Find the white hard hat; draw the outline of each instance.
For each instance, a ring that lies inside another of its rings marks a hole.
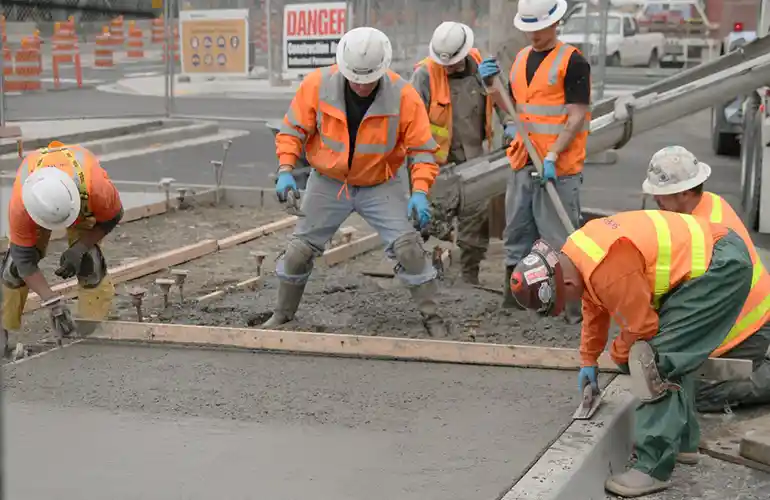
[[[340,71],[345,78],[351,82],[363,84],[375,82],[383,76],[390,66],[392,59],[392,47],[388,38],[382,31],[369,27],[360,27],[351,30],[344,34],[337,47],[336,60]]]
[[[561,20],[567,11],[568,5],[565,0],[520,0],[518,4],[518,11],[514,19],[514,23],[515,27],[524,32],[535,32],[549,27]]]
[[[698,186],[706,181],[712,172],[710,166],[697,160],[693,153],[681,146],[670,146],[660,150],[654,154],[650,161],[647,172],[647,177],[643,184],[643,192],[650,195],[667,195],[680,193]]]
[[[43,167],[34,171],[25,181],[22,187],[22,201],[26,210],[35,223],[44,228],[50,230],[65,229],[72,225],[79,215],[81,203],[78,187],[72,177],[56,167]]]
[[[447,21],[439,25],[434,32],[429,47],[429,54],[432,59],[439,64],[446,66],[450,66],[457,63],[465,58],[474,44],[474,33],[470,27],[462,23]]]

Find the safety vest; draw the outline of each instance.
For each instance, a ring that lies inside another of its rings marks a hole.
[[[349,138],[345,102],[345,78],[338,70],[337,64],[314,71],[306,77],[285,116],[276,138],[277,153],[280,164],[294,165],[301,154],[303,142],[308,163],[321,174],[343,182],[340,194],[349,186],[374,186],[385,182],[394,177],[397,170],[408,160],[411,167],[412,187],[428,193],[438,172],[433,153],[438,148],[431,135],[425,107],[417,92],[395,72],[389,71],[380,79],[377,94],[358,129],[352,163],[349,168]]]
[[[79,217],[72,227],[83,226],[92,226],[95,220],[90,209],[89,196],[91,188],[91,167],[92,163],[88,160],[92,157],[91,153],[81,146],[77,145],[66,146],[61,143],[54,141],[48,147],[37,150],[26,156],[19,167],[14,187],[20,197],[20,192],[25,181],[33,172],[40,168],[58,168],[72,177],[79,191],[81,201]],[[45,165],[47,159],[51,159],[53,154],[62,155],[67,159],[66,163],[61,163],[53,167]]]
[[[528,154],[520,136],[521,132],[526,132],[540,157],[544,158],[566,124],[568,117],[564,87],[564,81],[569,61],[576,48],[558,41],[557,44],[541,63],[530,83],[527,83],[526,66],[532,47],[526,47],[519,52],[511,68],[509,78],[513,96],[520,119],[525,130],[519,132],[506,151],[513,170],[519,170],[525,166]],[[576,135],[565,151],[560,154],[556,163],[556,173],[560,176],[581,173],[586,154],[585,150],[592,115],[587,110],[584,127]]]
[[[451,96],[449,80],[445,67],[437,63],[432,59],[428,57],[419,62],[414,68],[424,65],[427,69],[430,77],[430,102],[428,108],[428,114],[431,125],[431,131],[433,136],[440,149],[435,153],[436,162],[441,165],[445,164],[451,147],[453,122]],[[490,95],[486,95],[486,104],[485,137],[490,150],[492,146],[493,134],[492,118],[493,114],[493,103]],[[482,56],[478,49],[472,48],[469,54],[478,65],[482,62]]]
[[[706,218],[715,223],[723,224],[737,233],[745,242],[749,250],[753,265],[752,287],[750,293],[737,321],[723,342],[711,355],[720,357],[741,343],[752,335],[770,320],[770,276],[765,269],[747,230],[741,220],[729,204],[722,198],[714,193],[704,192],[700,202],[693,211],[693,215]]]
[[[611,246],[621,238],[630,241],[639,251],[646,261],[646,272],[653,295],[652,305],[656,310],[660,307],[662,298],[671,290],[684,281],[703,275],[710,265],[714,242],[727,234],[727,227],[711,224],[705,219],[673,212],[647,210],[626,212],[588,222],[579,230],[570,235],[562,250],[581,272],[586,289],[594,300],[601,304],[591,285],[591,275],[607,255]]]

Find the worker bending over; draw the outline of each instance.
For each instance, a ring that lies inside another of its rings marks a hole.
[[[579,390],[589,382],[598,393],[598,359],[607,342],[611,318],[620,326],[621,333],[613,340],[610,355],[621,370],[631,375],[633,392],[641,401],[635,416],[635,450],[637,457],[632,469],[609,477],[604,487],[611,492],[624,497],[636,497],[667,489],[676,462],[691,463],[696,462],[700,435],[695,406],[695,372],[729,334],[751,290],[752,264],[750,253],[740,236],[726,227],[698,217],[671,212],[650,210],[626,212],[590,221],[571,235],[559,254],[541,239],[514,270],[511,279],[512,294],[522,306],[550,316],[557,316],[568,303],[582,300],[583,316],[580,352],[582,366],[578,379]]]
[[[107,318],[114,295],[114,286],[107,273],[107,266],[99,242],[115,228],[123,216],[123,207],[117,190],[93,153],[79,145],[65,145],[59,142],[51,142],[48,147],[30,153],[23,160],[17,172],[9,205],[9,249],[5,252],[2,269],[3,295],[2,328],[6,355],[8,330],[19,330],[29,288],[36,293],[44,306],[48,306],[54,325],[59,325],[61,334],[67,335],[75,329],[69,312],[60,295],[53,291],[37,264],[45,255],[52,231],[66,229],[70,247],[61,256],[56,275],[64,279],[78,277],[78,314],[81,318],[99,320]]]
[[[770,403],[770,278],[761,261],[747,229],[727,201],[714,193],[704,192],[704,183],[709,177],[712,169],[706,164],[699,162],[691,152],[680,146],[671,146],[658,151],[651,159],[643,189],[646,194],[652,195],[661,209],[702,217],[714,223],[724,224],[741,237],[749,250],[753,266],[752,288],[740,314],[727,336],[711,356],[750,360],[753,364],[753,373],[749,379],[712,382],[700,381],[696,401],[697,409],[701,412],[718,412],[730,407]]]
[[[513,172],[509,179],[506,194],[506,225],[503,237],[505,252],[506,282],[513,269],[526,254],[537,239],[542,238],[555,247],[562,246],[568,235],[543,186],[549,180],[553,180],[562,203],[574,227],[579,227],[580,213],[579,191],[583,178],[582,173],[590,119],[589,107],[591,94],[590,65],[577,49],[557,40],[557,25],[567,11],[566,0],[520,0],[514,21],[515,27],[526,33],[532,45],[518,52],[510,71],[509,78],[511,94],[516,105],[520,121],[526,130],[511,132],[515,138],[510,145],[507,152]],[[527,134],[543,161],[544,179],[534,177],[536,171],[521,138],[522,133]],[[495,77],[501,71],[495,58],[486,58],[478,70],[484,79]],[[504,307],[516,307],[515,303],[506,285]]]
[[[493,136],[493,103],[482,82],[478,70],[482,58],[478,49],[474,48],[474,33],[467,25],[456,22],[445,22],[436,27],[429,46],[429,56],[416,65],[411,82],[424,102],[428,112],[432,134],[439,147],[434,157],[439,165],[460,164],[491,151]],[[475,206],[464,207],[459,222],[457,243],[461,250],[461,266],[463,279],[472,284],[479,284],[479,267],[486,254],[489,244],[489,204],[486,200]],[[483,149],[486,140],[487,151]]]
[[[314,258],[322,254],[326,244],[352,212],[357,212],[376,230],[385,244],[387,254],[399,262],[395,272],[409,287],[429,333],[436,336],[446,336],[446,330],[435,301],[437,273],[422,245],[421,237],[407,217],[415,212],[422,228],[430,222],[431,213],[427,196],[439,170],[433,155],[438,146],[431,136],[430,125],[425,107],[413,87],[389,69],[392,57],[391,41],[381,31],[366,26],[348,31],[337,46],[336,65],[311,72],[303,81],[289,108],[276,139],[277,151],[280,166],[276,187],[279,200],[285,201],[289,192],[297,193],[297,187],[291,173],[305,146],[308,163],[313,167],[301,205],[303,216],[299,221],[286,251],[278,260],[276,272],[280,280],[277,308],[264,327],[275,327],[293,319],[312,270]],[[406,159],[411,166],[411,198],[407,195],[401,180],[396,178],[397,171]]]

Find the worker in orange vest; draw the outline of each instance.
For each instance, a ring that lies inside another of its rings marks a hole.
[[[429,334],[438,337],[447,336],[447,331],[436,305],[437,273],[409,216],[414,213],[422,229],[430,222],[431,212],[427,196],[439,171],[433,156],[438,147],[431,134],[427,112],[415,89],[389,68],[393,50],[386,35],[375,28],[361,27],[349,31],[341,38],[336,55],[337,64],[311,72],[303,81],[293,100],[276,137],[277,154],[280,166],[276,189],[279,200],[286,203],[290,194],[299,195],[292,171],[304,151],[312,170],[302,202],[300,219],[286,251],[277,262],[276,272],[280,281],[277,306],[272,317],[262,326],[274,327],[293,320],[313,267],[314,258],[321,255],[336,231],[352,212],[356,212],[376,230],[385,244],[386,254],[397,261],[396,274],[409,288]],[[406,192],[399,169],[407,161],[411,166],[411,196]]]
[[[728,335],[740,314],[751,288],[753,266],[750,252],[740,236],[725,226],[695,216],[665,211],[648,210],[627,212],[590,221],[570,236],[559,253],[543,240],[539,240],[513,271],[510,283],[512,293],[520,305],[548,316],[558,316],[568,303],[582,301],[583,319],[580,350],[581,368],[578,377],[579,391],[588,383],[598,392],[598,359],[607,342],[612,319],[622,330],[612,343],[610,355],[621,370],[631,375],[633,392],[641,401],[635,416],[635,451],[637,459],[630,470],[612,475],[605,483],[606,490],[623,497],[643,496],[667,488],[676,462],[691,463],[697,461],[700,433],[695,404],[695,372]]]
[[[43,306],[47,306],[58,334],[69,335],[75,328],[68,309],[60,294],[54,292],[37,264],[45,256],[52,231],[66,229],[70,247],[61,255],[56,275],[64,279],[78,277],[78,314],[82,319],[106,320],[114,294],[114,286],[107,273],[107,267],[100,245],[101,240],[116,227],[123,215],[123,206],[118,192],[94,154],[80,145],[65,145],[55,140],[47,147],[28,154],[23,160],[17,172],[9,205],[9,247],[3,258],[2,273],[3,295],[2,326],[3,352],[8,353],[8,331],[19,330],[29,288],[39,296]]]
[[[440,148],[435,155],[438,165],[460,164],[489,152],[493,147],[493,104],[478,73],[478,66],[482,60],[479,50],[474,47],[474,33],[470,27],[462,23],[447,21],[435,28],[429,47],[429,56],[418,63],[410,81],[420,95],[427,109],[433,136]],[[464,207],[459,219],[457,243],[461,250],[461,267],[463,280],[472,284],[479,284],[479,267],[486,254],[489,243],[489,215],[488,200],[475,205]],[[439,239],[447,239],[452,232],[442,223],[434,233]]]
[[[713,222],[726,225],[741,237],[750,251],[754,270],[750,294],[736,323],[712,356],[750,360],[753,364],[753,373],[749,379],[712,382],[701,381],[696,400],[697,409],[702,412],[718,412],[730,407],[770,403],[770,278],[759,256],[746,227],[727,201],[715,194],[704,190],[704,183],[712,173],[709,165],[698,161],[691,152],[680,146],[672,146],[661,149],[651,158],[643,188],[645,194],[652,195],[661,209],[703,217]]]
[[[574,227],[578,227],[581,213],[579,197],[590,119],[589,107],[591,96],[590,65],[577,49],[558,40],[557,25],[567,11],[566,0],[519,0],[514,26],[525,33],[532,44],[517,54],[509,73],[509,85],[521,122],[526,130],[519,130],[507,152],[513,172],[509,179],[506,194],[506,226],[503,237],[507,278],[537,238],[543,238],[555,247],[561,247],[568,235],[543,186],[544,182],[553,181],[560,198]],[[544,174],[542,179],[535,177],[535,169],[521,138],[523,132],[528,135],[543,162]],[[480,65],[480,74],[485,79],[496,76],[501,70],[495,58],[487,58]],[[516,303],[505,286],[504,307],[515,307]],[[579,311],[570,311],[567,319],[571,322],[579,322]]]

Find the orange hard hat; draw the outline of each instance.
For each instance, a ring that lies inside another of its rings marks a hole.
[[[563,312],[565,305],[565,290],[562,270],[557,251],[543,240],[537,240],[531,250],[515,267],[511,275],[509,286],[515,299],[523,308],[536,310],[542,316],[558,316]]]

